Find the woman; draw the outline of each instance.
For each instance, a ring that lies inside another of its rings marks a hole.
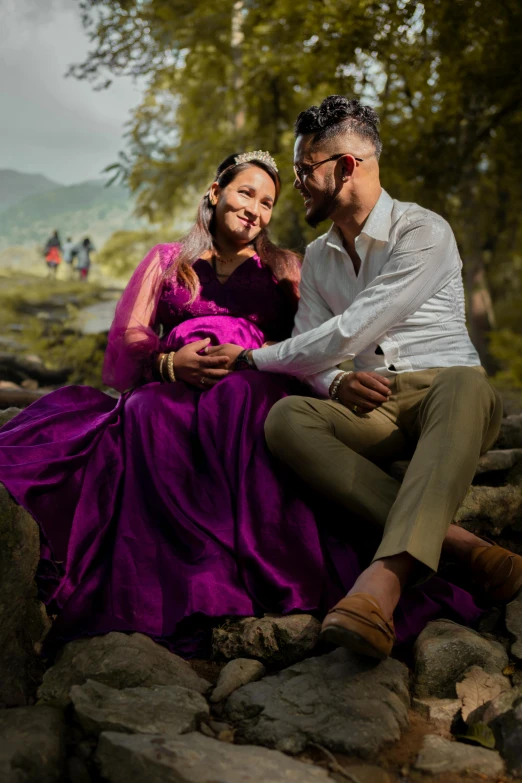
[[[117,307],[104,363],[104,381],[123,392],[119,401],[89,387],[67,387],[41,398],[0,430],[0,480],[40,524],[43,536],[40,584],[52,611],[58,615],[52,630],[54,640],[118,630],[144,632],[186,656],[205,651],[211,626],[226,616],[247,616],[264,612],[323,611],[345,593],[360,571],[356,554],[348,545],[318,532],[316,520],[291,476],[273,463],[264,443],[263,424],[271,405],[294,388],[292,379],[247,371],[228,373],[221,363],[227,360],[203,354],[208,343],[232,342],[254,348],[289,335],[296,306],[299,266],[296,256],[271,244],[266,232],[281,186],[274,159],[260,151],[228,157],[218,168],[216,178],[200,204],[197,222],[180,245],[161,245],[153,249],[136,270]],[[402,641],[418,633],[426,621],[445,612],[462,621],[473,621],[479,613],[468,594],[434,578],[424,590],[413,591],[403,602],[404,618],[398,617],[397,632]]]
[[[47,242],[44,249],[44,255],[48,271],[48,277],[52,279],[56,279],[57,270],[58,266],[61,262],[61,243],[57,230],[55,230]]]
[[[76,268],[77,268],[80,280],[87,280],[88,275],[91,263],[90,253],[94,251],[95,248],[90,239],[86,237],[77,248],[77,263]]]

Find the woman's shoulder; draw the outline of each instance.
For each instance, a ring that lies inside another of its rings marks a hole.
[[[161,243],[154,246],[149,252],[148,257],[153,258],[158,258],[162,270],[167,269],[180,252],[182,245],[179,241],[172,243]]]

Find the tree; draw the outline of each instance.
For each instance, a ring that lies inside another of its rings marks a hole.
[[[108,77],[126,72],[147,77],[147,90],[129,125],[128,148],[115,169],[138,194],[138,210],[152,220],[169,220],[210,182],[217,163],[233,150],[268,148],[279,161],[285,186],[273,224],[278,240],[299,249],[315,234],[304,224],[300,202],[292,187],[293,125],[298,112],[334,92],[354,95],[376,107],[381,112],[385,150],[382,161],[383,184],[397,197],[418,202],[445,215],[453,225],[464,261],[471,331],[483,358],[488,362],[486,333],[494,324],[492,298],[504,299],[507,280],[512,292],[519,291],[522,276],[513,274],[513,260],[520,256],[521,155],[518,143],[522,119],[522,74],[518,63],[522,40],[522,6],[515,0],[494,4],[480,0],[432,0],[426,4],[412,0],[307,0],[298,4],[286,0],[216,0],[211,4],[197,0],[85,0],[80,4],[94,47],[86,62],[71,69],[76,76],[105,84]]]

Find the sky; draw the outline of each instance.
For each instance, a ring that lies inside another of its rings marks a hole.
[[[26,173],[42,174],[65,185],[100,178],[103,168],[117,160],[118,150],[126,148],[123,136],[131,109],[140,102],[141,89],[130,78],[118,76],[108,90],[97,92],[88,83],[65,77],[69,64],[83,61],[89,47],[89,42],[81,24],[77,0],[0,0],[0,169],[10,168]]]

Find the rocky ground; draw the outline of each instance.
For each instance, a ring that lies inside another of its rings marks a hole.
[[[0,268],[0,409],[12,406],[24,407],[43,394],[66,383],[84,383],[99,387],[101,383],[101,366],[106,343],[106,336],[114,311],[116,300],[121,292],[113,281],[101,281],[94,284],[65,280],[51,281],[34,275],[8,272]]]
[[[319,621],[311,616],[249,618],[226,623],[214,631],[212,661],[186,662],[143,635],[116,633],[66,644],[53,662],[44,660],[39,653],[50,622],[37,595],[34,578],[39,546],[37,526],[0,485],[0,779],[4,783],[130,783],[262,783],[330,781],[358,783],[394,783],[522,780],[522,596],[504,608],[487,609],[476,631],[443,619],[429,624],[418,638],[407,665],[394,657],[379,663],[340,650],[323,649],[318,645]],[[497,540],[522,554],[522,415],[509,407],[497,445],[480,460],[474,483],[456,517],[459,524]],[[0,411],[0,424],[12,418],[16,409]],[[400,478],[407,465],[396,462],[390,470]]]

